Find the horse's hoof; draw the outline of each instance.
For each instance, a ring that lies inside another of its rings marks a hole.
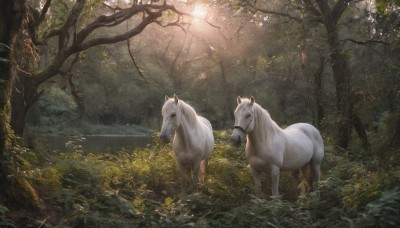
[[[282,195],[270,196],[270,199],[282,199],[283,195],[284,194],[280,194]]]

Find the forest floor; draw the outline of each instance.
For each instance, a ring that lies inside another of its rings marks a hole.
[[[309,192],[305,197],[298,197],[298,186],[294,183],[290,173],[282,172],[281,177],[280,190],[284,195],[281,200],[270,200],[270,180],[267,174],[262,178],[263,194],[261,198],[254,197],[254,185],[244,153],[244,147],[234,147],[229,144],[229,132],[215,132],[216,142],[205,180],[198,193],[182,194],[174,155],[169,144],[157,143],[131,151],[123,149],[116,153],[94,153],[78,150],[68,153],[57,153],[50,151],[20,151],[18,155],[24,160],[20,167],[20,177],[30,181],[33,185],[40,198],[39,210],[30,210],[26,207],[0,206],[0,225],[7,224],[11,227],[169,227],[173,226],[218,227],[373,227],[391,227],[400,224],[398,213],[400,206],[400,154],[395,151],[383,157],[373,151],[362,150],[355,146],[347,151],[337,150],[326,143],[325,157],[322,167],[322,176],[318,191]]]

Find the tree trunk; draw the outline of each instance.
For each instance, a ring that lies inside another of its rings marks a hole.
[[[324,117],[324,113],[323,94],[323,86],[322,79],[324,68],[326,62],[324,57],[320,57],[320,63],[319,67],[315,73],[314,74],[314,96],[316,101],[317,113],[317,118],[316,122],[318,128],[321,128],[321,122]]]
[[[341,53],[341,47],[339,46],[336,26],[327,25],[328,41],[330,49],[331,65],[333,71],[335,83],[336,95],[336,107],[338,111],[338,119],[339,119],[337,127],[336,142],[337,145],[343,148],[347,148],[350,141],[352,125],[354,126],[359,136],[363,143],[364,148],[368,146],[368,139],[366,134],[365,129],[358,115],[352,112],[354,105],[351,101],[351,99],[354,95],[351,93],[350,76],[347,63],[345,59]]]
[[[224,99],[223,97],[224,103],[224,110],[226,110],[226,115],[229,116],[229,120],[234,120],[234,110],[232,107],[232,86],[229,85],[226,75],[226,69],[225,65],[226,65],[221,58],[223,57],[219,56],[216,56],[216,61],[218,61],[221,71],[221,88],[224,88],[224,95],[223,93]]]
[[[352,118],[352,122],[357,133],[362,142],[362,144],[364,148],[368,148],[369,147],[369,143],[367,135],[365,129],[365,127],[358,115],[353,114]]]
[[[39,96],[37,92],[38,85],[35,82],[30,76],[28,76],[24,73],[19,73],[18,77],[19,79],[13,88],[12,93],[12,98],[11,102],[12,104],[11,127],[16,135],[22,137],[23,133],[25,127],[26,115],[29,109],[37,100]]]
[[[13,85],[15,77],[15,69],[12,64],[13,60],[13,51],[12,47],[16,40],[22,17],[18,13],[14,11],[14,3],[17,8],[19,2],[7,1],[0,1],[0,44],[5,46],[1,46],[3,50],[0,51],[1,60],[0,61],[0,139],[1,161],[3,161],[8,154],[9,149],[9,135],[11,131],[9,127],[10,119],[10,103],[11,89]],[[7,176],[7,174],[2,173],[1,177]]]
[[[351,135],[351,126],[354,125],[362,141],[363,141],[366,146],[368,142],[365,130],[357,114],[351,112],[355,104],[351,102],[351,98],[355,96],[352,93],[350,82],[350,74],[346,60],[342,53],[342,50],[338,38],[338,30],[337,25],[339,19],[351,0],[338,0],[332,8],[331,8],[327,1],[321,0],[315,0],[321,12],[322,22],[327,32],[327,37],[330,53],[332,71],[334,75],[336,94],[336,108],[338,113],[338,117],[336,137],[336,145],[343,148],[347,148],[349,144]],[[309,2],[305,2],[310,6]]]
[[[338,36],[336,24],[331,23],[327,20],[325,20],[325,26],[327,33],[329,47],[330,51],[331,65],[334,76],[336,95],[336,106],[338,113],[338,119],[336,137],[336,145],[343,148],[347,148],[350,141],[351,133],[351,116],[350,93],[350,76],[347,64],[341,52],[341,48],[338,41]]]
[[[40,203],[38,195],[24,175],[18,172],[18,157],[10,153],[14,143],[13,139],[13,133],[10,127],[12,89],[14,88],[17,75],[17,66],[19,57],[18,53],[23,51],[21,45],[24,43],[19,41],[25,37],[21,37],[21,33],[23,25],[21,21],[26,20],[26,7],[25,0],[16,0],[12,1],[0,1],[0,43],[7,45],[6,49],[0,52],[1,61],[0,62],[0,147],[1,151],[0,158],[0,194],[4,195],[10,205],[14,206],[19,205],[35,207],[37,209]]]

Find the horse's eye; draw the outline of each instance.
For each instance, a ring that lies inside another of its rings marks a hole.
[[[246,117],[246,118],[250,118],[251,116],[251,114],[247,114]]]
[[[174,114],[171,114],[171,116],[172,118],[176,116],[175,112]]]

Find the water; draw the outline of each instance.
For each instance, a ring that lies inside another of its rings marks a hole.
[[[117,152],[123,148],[129,151],[131,151],[137,148],[145,147],[153,142],[152,137],[147,135],[84,135],[78,136],[56,135],[36,135],[34,139],[29,140],[30,143],[26,141],[27,146],[35,145],[32,147],[40,148],[52,151],[57,150],[55,151],[66,152],[74,150],[74,145],[80,145],[82,150],[86,152]],[[74,143],[70,146],[66,146],[67,142],[71,142]]]

